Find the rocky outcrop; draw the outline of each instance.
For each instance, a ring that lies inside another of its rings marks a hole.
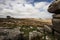
[[[58,39],[59,40],[60,40],[60,14],[54,14],[53,17],[52,21],[53,25],[53,27],[55,34]]]
[[[53,27],[51,27],[55,30],[55,34],[58,39],[59,40],[60,40],[60,0],[55,0],[55,2],[54,0],[50,6],[49,5],[48,12],[53,13],[54,13],[52,21]]]
[[[5,27],[0,27],[0,40],[12,40],[17,39],[15,37],[20,34],[20,28],[19,27],[11,29],[10,27],[10,29],[6,27],[4,28]]]
[[[29,40],[39,40],[37,39],[41,40],[42,40],[42,38],[43,34],[39,32],[35,31],[31,32],[29,32]],[[37,38],[37,37],[38,37],[39,38]]]
[[[48,9],[49,12],[52,13],[58,13],[56,14],[60,13],[60,0],[56,0],[52,2]]]

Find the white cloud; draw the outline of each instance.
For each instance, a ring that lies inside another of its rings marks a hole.
[[[50,3],[46,2],[33,3],[36,5],[34,6],[31,4],[29,4],[25,1],[27,0],[19,0],[13,1],[9,0],[5,0],[6,2],[5,1],[6,5],[4,5],[0,3],[1,6],[0,7],[1,8],[3,9],[0,14],[1,15],[5,16],[9,15],[13,17],[20,18],[51,18],[51,13],[50,15],[47,11],[47,9]]]

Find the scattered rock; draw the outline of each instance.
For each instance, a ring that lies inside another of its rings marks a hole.
[[[6,28],[2,27],[0,29],[0,39],[3,40],[13,40],[16,36],[20,34],[20,28],[19,27],[11,29]]]

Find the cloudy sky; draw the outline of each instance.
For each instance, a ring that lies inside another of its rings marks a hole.
[[[52,1],[53,0],[0,0],[0,18],[5,17],[8,15],[12,17],[19,18],[51,18],[52,16],[51,17],[52,13],[51,15],[47,10],[48,7]]]

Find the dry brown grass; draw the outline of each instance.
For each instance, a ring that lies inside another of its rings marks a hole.
[[[51,24],[51,20],[44,20],[40,19],[28,18],[27,18],[15,19],[17,18],[13,19],[15,18],[6,19],[8,18],[3,19],[5,18],[0,18],[0,26],[9,26],[7,27],[12,26],[24,26],[22,25],[29,26],[43,26],[45,24],[50,25]]]

